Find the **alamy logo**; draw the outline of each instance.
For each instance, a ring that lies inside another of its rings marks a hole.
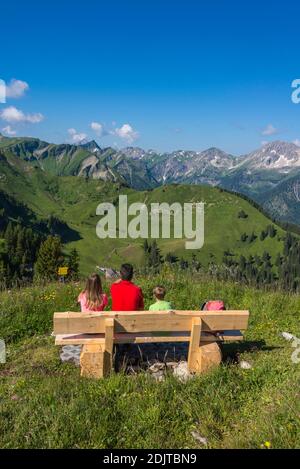
[[[294,339],[292,343],[292,347],[296,349],[294,351],[291,355],[291,358],[292,362],[296,364],[300,363],[300,339],[296,337],[294,337]]]
[[[6,348],[5,341],[2,339],[0,339],[0,364],[5,364],[6,362]]]
[[[291,98],[293,103],[295,104],[299,104],[300,102],[300,79],[294,79],[292,83],[291,87],[296,89],[292,92]]]
[[[284,339],[291,342],[292,347],[295,348],[294,352],[291,354],[291,358],[292,362],[296,364],[300,363],[300,339],[293,335],[293,334],[286,332],[282,332],[281,334]]]
[[[120,195],[118,201],[118,215],[116,206],[111,203],[103,203],[99,204],[96,210],[96,214],[102,217],[97,224],[96,231],[97,236],[101,239],[110,238],[128,238],[135,239],[139,238],[146,239],[157,239],[161,238],[168,239],[173,235],[174,238],[186,240],[185,245],[185,249],[199,249],[203,247],[204,243],[204,203],[202,202],[181,204],[176,202],[172,204],[164,203],[151,203],[150,213],[145,203],[133,203],[128,206],[127,195]]]
[[[4,80],[0,79],[0,103],[6,103],[6,85]]]

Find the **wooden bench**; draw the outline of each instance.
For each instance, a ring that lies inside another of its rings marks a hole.
[[[175,311],[160,311],[152,312],[146,311],[87,313],[68,312],[54,313],[54,332],[56,345],[78,344],[83,346],[80,358],[81,376],[99,378],[108,375],[112,369],[114,344],[169,342],[189,342],[188,367],[191,372],[199,373],[206,370],[215,364],[219,364],[222,358],[218,342],[243,340],[243,331],[247,329],[249,315],[249,311]]]

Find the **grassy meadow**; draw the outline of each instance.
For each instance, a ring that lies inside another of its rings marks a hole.
[[[223,346],[224,360],[221,366],[206,374],[195,377],[183,384],[170,374],[163,382],[156,382],[149,374],[142,372],[129,376],[123,372],[115,373],[109,378],[96,381],[79,378],[79,368],[69,363],[62,364],[59,359],[59,347],[54,347],[54,339],[51,335],[53,311],[77,310],[76,299],[82,284],[53,284],[3,292],[0,296],[0,337],[5,339],[7,346],[7,363],[0,365],[0,448],[265,448],[300,448],[299,364],[292,363],[293,346],[279,335],[285,331],[300,337],[300,297],[288,293],[260,291],[234,284],[180,275],[165,271],[159,278],[144,277],[136,280],[144,290],[147,308],[152,301],[151,291],[154,284],[163,283],[168,289],[168,297],[177,308],[197,309],[200,303],[210,298],[223,298],[228,308],[250,309],[250,323],[243,343]],[[252,365],[252,369],[242,369],[237,363],[244,359]],[[207,439],[207,444],[197,442],[195,434]]]

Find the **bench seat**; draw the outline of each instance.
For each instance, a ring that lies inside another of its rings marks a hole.
[[[190,342],[190,331],[183,332],[177,331],[179,332],[169,332],[165,334],[161,333],[138,333],[134,334],[126,333],[120,333],[114,334],[114,344],[123,344],[130,343],[134,344],[168,342]],[[55,336],[55,345],[81,345],[93,343],[105,344],[105,333],[100,333],[98,334],[59,334]],[[210,343],[214,342],[237,341],[243,340],[243,335],[241,331],[237,330],[233,330],[231,331],[222,331],[214,333],[203,332],[201,335],[201,342]]]

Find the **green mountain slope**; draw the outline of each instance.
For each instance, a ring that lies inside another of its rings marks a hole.
[[[169,153],[158,153],[153,150],[146,151],[137,147],[129,147],[119,150],[110,147],[101,149],[95,141],[74,145],[66,143],[62,144],[51,144],[35,138],[10,138],[0,135],[0,151],[8,158],[15,157],[33,167],[37,167],[51,175],[60,176],[76,176],[105,181],[118,182],[137,190],[149,190],[163,185],[176,184],[195,184],[216,186],[247,195],[258,202],[275,218],[295,224],[299,224],[300,216],[298,209],[298,200],[297,189],[295,194],[295,185],[290,180],[299,178],[300,158],[300,149],[293,143],[277,141],[268,144],[247,155],[235,156],[213,147],[203,151],[194,151],[180,150]]]
[[[33,226],[36,222],[36,217],[34,213],[25,205],[17,202],[5,192],[0,191],[0,230],[6,227],[6,226],[10,220],[12,221],[21,222],[25,226]]]
[[[114,181],[126,181],[123,177],[107,165],[104,158],[98,159],[90,150],[89,144],[80,146],[68,144],[50,144],[34,138],[5,138],[0,135],[0,152],[8,159],[17,158],[26,162],[30,166],[39,168],[51,175],[64,176],[73,175],[93,177],[93,178]],[[91,175],[91,167],[94,171]]]
[[[256,198],[259,204],[265,208],[265,210],[273,216],[277,216],[279,212],[281,220],[295,223],[299,223],[300,217],[300,174],[291,175],[291,176],[280,183],[274,188],[267,191],[262,195],[257,195]]]
[[[136,189],[148,189],[158,185],[157,182],[144,162],[137,159],[133,160],[122,153],[110,148],[101,149],[94,141],[81,145],[61,144],[50,144],[34,138],[6,138],[0,135],[0,152],[9,159],[17,157],[19,159],[24,161],[30,166],[37,167],[51,175],[64,176],[80,176],[107,181],[117,182],[121,182],[130,186]]]
[[[110,239],[100,240],[96,235],[96,225],[100,217],[96,215],[96,206],[102,202],[112,202],[117,206],[119,194],[128,194],[128,204],[135,202],[143,202],[150,208],[151,202],[181,202],[205,202],[205,243],[202,249],[195,251],[185,249],[185,239],[159,239],[158,244],[164,254],[170,252],[188,259],[195,253],[203,265],[207,265],[213,255],[216,262],[221,262],[225,250],[238,255],[261,254],[266,250],[273,256],[282,251],[282,238],[284,231],[278,226],[275,238],[268,237],[261,242],[259,235],[271,222],[268,218],[248,202],[236,195],[209,186],[175,185],[165,186],[149,191],[136,191],[121,184],[76,177],[57,177],[30,165],[24,160],[13,155],[1,156],[0,169],[0,190],[26,205],[34,213],[38,220],[45,219],[52,215],[64,221],[75,236],[71,236],[66,246],[67,251],[75,246],[80,252],[82,273],[87,273],[100,264],[117,267],[124,260],[131,261],[138,265],[143,262],[142,239]],[[241,241],[241,236],[245,233],[250,237],[253,231],[257,237],[251,243]],[[239,218],[238,213],[243,210],[247,214],[247,218]]]

